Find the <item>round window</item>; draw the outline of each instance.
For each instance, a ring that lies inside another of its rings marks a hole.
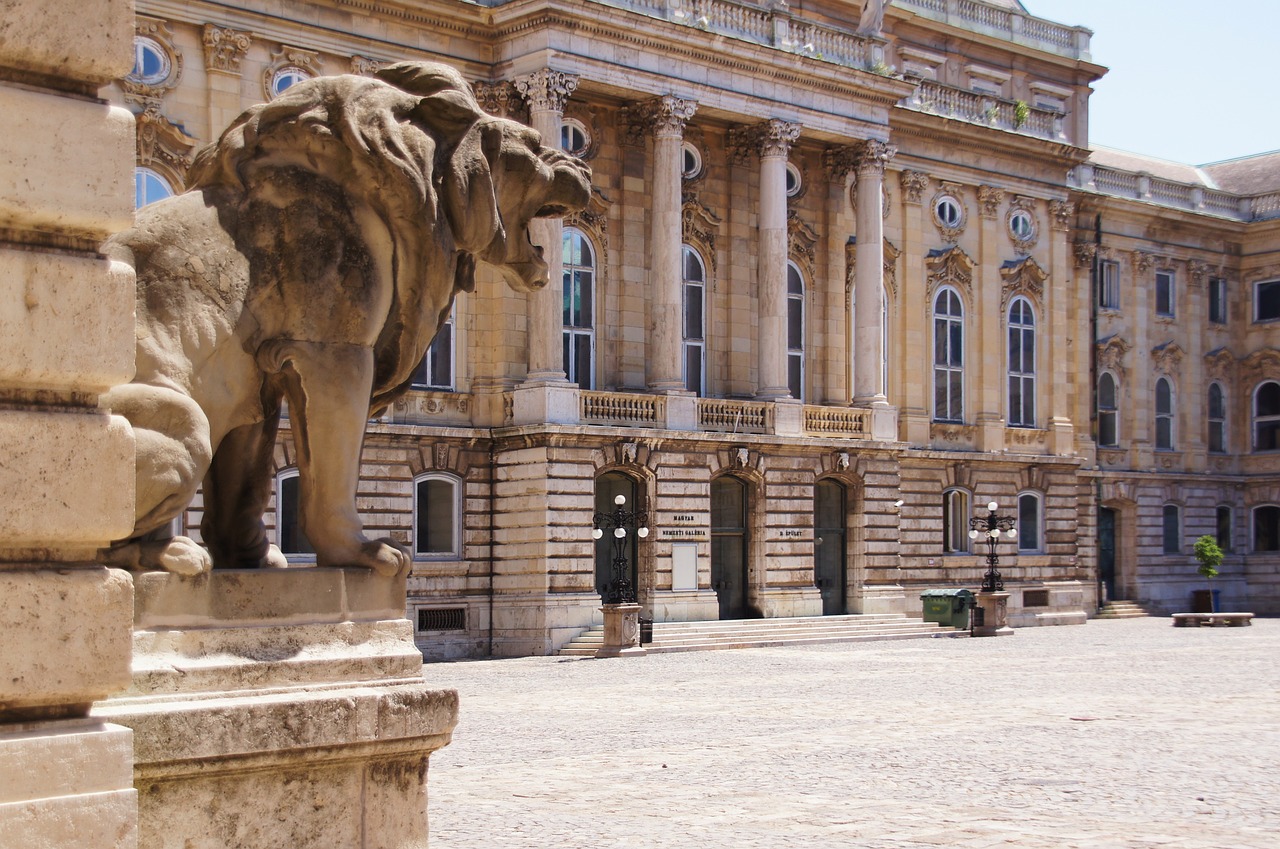
[[[130,79],[139,83],[151,85],[163,82],[170,74],[171,65],[168,53],[156,40],[138,35],[134,40],[135,60],[133,68],[129,75]]]
[[[574,156],[581,156],[585,154],[590,146],[590,137],[584,125],[577,120],[572,118],[563,120],[561,131],[561,146],[564,151]]]
[[[1034,222],[1030,214],[1024,210],[1017,210],[1009,217],[1009,227],[1011,235],[1016,239],[1020,241],[1028,241],[1034,236],[1035,230]]]
[[[791,163],[787,163],[786,170],[786,195],[789,197],[794,197],[800,193],[802,186],[802,179],[799,169]]]
[[[273,97],[281,94],[293,85],[311,78],[311,74],[296,66],[286,66],[276,71],[271,80],[271,93]]]
[[[698,176],[702,171],[703,165],[701,156],[697,148],[692,144],[687,142],[682,144],[682,177],[685,179],[691,179]]]
[[[935,208],[935,213],[940,223],[944,226],[951,228],[959,226],[963,217],[963,211],[958,201],[950,196],[945,196],[938,199]]]

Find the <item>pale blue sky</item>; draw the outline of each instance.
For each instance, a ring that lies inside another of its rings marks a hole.
[[[1209,3],[1190,0],[1022,0],[1031,15],[1093,29],[1092,59],[1111,69],[1096,85],[1091,101],[1091,142],[1190,164],[1200,164],[1280,149],[1280,104],[1277,97],[1280,44],[1280,0],[1218,0]]]

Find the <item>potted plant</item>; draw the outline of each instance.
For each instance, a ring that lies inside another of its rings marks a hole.
[[[1199,563],[1198,571],[1200,575],[1207,579],[1209,583],[1209,601],[1210,613],[1217,613],[1212,586],[1212,579],[1219,575],[1218,567],[1223,562],[1224,554],[1214,537],[1210,535],[1203,535],[1196,540],[1194,547],[1194,554]]]

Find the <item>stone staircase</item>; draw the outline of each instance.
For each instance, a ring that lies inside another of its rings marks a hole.
[[[654,623],[653,642],[643,646],[650,653],[678,652],[833,643],[937,637],[968,637],[968,630],[957,630],[899,614],[877,614],[792,618]],[[603,626],[594,626],[570,641],[557,653],[561,656],[593,656],[603,642]]]
[[[1119,600],[1115,601],[1109,601],[1104,604],[1094,618],[1099,619],[1119,619],[1148,617],[1150,614],[1137,603],[1129,601]]]

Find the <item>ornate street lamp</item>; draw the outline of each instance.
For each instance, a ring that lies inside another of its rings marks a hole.
[[[996,512],[999,506],[997,502],[992,501],[987,504],[987,515],[970,518],[969,538],[976,541],[981,535],[985,537],[988,547],[987,561],[989,569],[984,576],[981,591],[988,593],[1003,592],[1004,588],[1001,575],[998,569],[998,556],[996,552],[996,545],[1002,531],[1012,540],[1017,536],[1014,516],[998,516]]]
[[[593,539],[600,540],[608,530],[613,535],[614,555],[611,566],[612,578],[605,588],[602,600],[605,605],[624,604],[636,603],[636,591],[629,578],[626,538],[629,529],[633,529],[637,538],[645,539],[648,533],[646,511],[628,511],[624,509],[626,498],[620,494],[614,498],[615,508],[612,512],[596,512],[593,518]]]

